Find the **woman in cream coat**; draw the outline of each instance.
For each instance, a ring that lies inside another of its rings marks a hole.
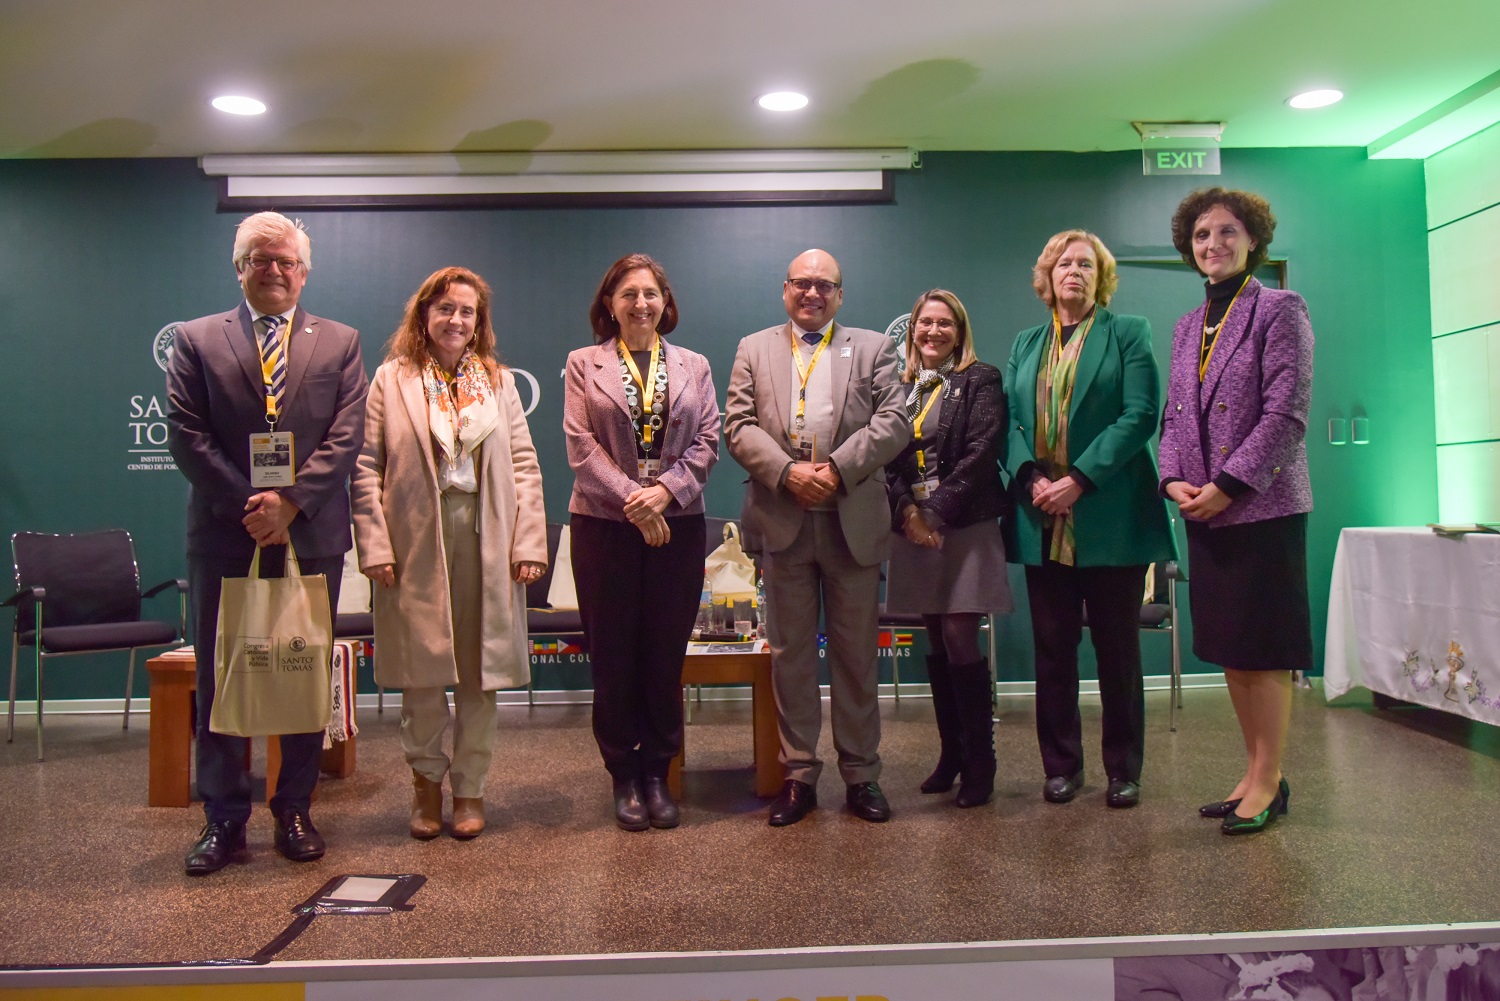
[[[370,386],[365,443],[353,480],[352,499],[361,570],[374,581],[375,675],[378,685],[403,689],[401,741],[415,781],[410,835],[426,839],[442,832],[442,777],[449,774],[453,799],[452,836],[471,839],[484,829],[483,787],[491,759],[496,723],[495,690],[524,684],[530,677],[524,587],[546,569],[547,547],[541,475],[512,374],[497,363],[488,284],[470,270],[449,267],[433,273],[414,294]],[[442,748],[449,717],[445,687],[455,688],[456,717],[451,758]]]

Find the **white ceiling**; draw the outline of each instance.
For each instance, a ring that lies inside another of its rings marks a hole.
[[[855,0],[727,2],[723,0],[547,0],[525,4],[469,0],[0,0],[0,157],[190,156],[234,152],[367,152],[854,147],[908,146],[923,150],[1122,149],[1139,145],[1131,120],[1223,120],[1225,146],[1356,146],[1368,144],[1500,69],[1500,3],[1495,0],[1354,3],[1350,0],[1041,0]],[[258,120],[224,116],[207,105],[220,92],[257,95],[271,108]],[[1336,86],[1349,96],[1335,107],[1302,113],[1284,105],[1288,95],[1317,86]],[[762,91],[804,90],[813,104],[796,115],[772,115],[752,103]]]

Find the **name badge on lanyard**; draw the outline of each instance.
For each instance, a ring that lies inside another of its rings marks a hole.
[[[637,480],[641,487],[651,487],[657,483],[661,470],[661,460],[654,458],[637,458]]]
[[[940,484],[939,478],[935,476],[930,476],[912,484],[912,495],[916,501],[926,501],[930,499]]]
[[[817,462],[816,434],[803,428],[795,428],[788,432],[794,460],[798,462]]]
[[[250,482],[253,487],[260,488],[290,486],[294,484],[295,475],[294,458],[295,454],[293,432],[268,431],[249,435],[250,471]]]

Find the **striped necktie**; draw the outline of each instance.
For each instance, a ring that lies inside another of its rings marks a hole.
[[[281,402],[284,395],[286,380],[286,360],[283,339],[278,332],[285,319],[278,315],[268,315],[261,318],[262,330],[260,345],[263,373],[269,403],[268,414],[279,415]]]

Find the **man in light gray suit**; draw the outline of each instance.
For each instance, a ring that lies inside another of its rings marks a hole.
[[[843,295],[840,265],[822,250],[808,250],[792,261],[782,291],[789,322],[751,334],[740,342],[729,382],[725,432],[729,452],[750,474],[743,515],[746,539],[762,551],[767,595],[767,621],[785,782],[768,818],[773,827],[796,823],[816,806],[816,787],[822,764],[816,754],[822,715],[817,679],[819,614],[823,613],[831,675],[833,735],[850,811],[871,822],[887,821],[891,810],[877,783],[880,770],[876,662],[879,568],[888,553],[891,530],[883,467],[903,449],[911,434],[903,409],[899,359],[892,340],[876,332],[835,324]]]
[[[261,577],[281,576],[288,541],[294,544],[302,575],[326,575],[331,608],[337,609],[344,554],[353,544],[347,481],[363,443],[367,378],[355,329],[308,314],[298,303],[310,266],[310,241],[299,223],[271,211],[247,217],[238,228],[231,258],[245,298],[234,310],[185,322],[176,339],[167,375],[169,448],[189,483],[187,549],[197,665],[197,784],[208,820],[185,862],[187,875],[203,875],[217,871],[246,849],[246,824],[251,812],[246,739],[212,732],[208,727],[215,690],[215,641],[222,578],[246,576],[257,547],[263,547]],[[281,764],[271,805],[276,848],[289,860],[310,861],[323,856],[325,844],[307,812],[319,772],[322,732],[280,736]],[[290,471],[276,486],[254,485],[269,478],[259,463],[252,467],[250,435],[289,432]]]

